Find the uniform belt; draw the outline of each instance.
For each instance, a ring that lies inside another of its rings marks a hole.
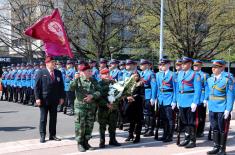
[[[160,89],[161,92],[173,92],[173,89]]]
[[[182,94],[194,93],[195,91],[194,90],[188,91],[182,91],[184,90],[178,92]]]
[[[226,96],[218,96],[210,95],[209,100],[225,100],[226,98]]]

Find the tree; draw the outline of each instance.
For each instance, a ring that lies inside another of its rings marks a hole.
[[[123,49],[129,47],[134,39],[135,35],[135,31],[137,27],[135,20],[142,10],[142,8],[137,2],[130,0],[131,1],[119,0],[86,0],[88,1],[80,0],[66,0],[64,3],[64,15],[65,23],[70,40],[73,46],[79,53],[81,57],[94,57],[98,59],[105,56],[112,57],[113,53],[119,52]]]
[[[7,0],[5,4],[2,5],[1,12],[5,12],[5,14],[1,14],[0,17],[0,41],[6,45],[9,49],[15,53],[24,57],[27,61],[31,61],[32,63],[33,55],[40,55],[40,56],[44,55],[42,47],[42,45],[40,41],[36,41],[24,35],[23,32],[26,28],[33,24],[37,20],[48,13],[50,9],[40,7],[41,3],[36,0],[24,0],[20,1],[16,0]]]
[[[164,35],[165,33],[165,49],[170,51],[171,55],[174,55],[178,57],[185,55],[193,58],[206,59],[211,59],[215,56],[226,50],[230,47],[234,45],[234,27],[235,21],[230,11],[235,9],[230,7],[235,5],[230,1],[225,1],[215,0],[211,1],[205,0],[165,0],[164,18],[165,28]],[[160,17],[160,0],[152,0],[150,1],[142,1],[142,3],[145,8],[145,13],[143,19],[148,16],[147,24],[143,24],[142,27],[143,29],[148,31],[152,29],[152,34],[150,40],[156,36],[159,36],[159,31],[157,31],[159,23]]]

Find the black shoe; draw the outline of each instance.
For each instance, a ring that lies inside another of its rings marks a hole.
[[[140,135],[137,135],[134,140],[133,143],[139,143],[140,141]]]
[[[119,130],[123,130],[123,125],[122,122],[119,126]]]
[[[89,141],[85,141],[84,144],[84,148],[87,150],[95,150],[95,148],[91,146],[88,142]]]
[[[41,137],[40,139],[40,143],[45,143],[46,141],[45,142],[45,137]]]
[[[134,138],[133,134],[129,134],[128,138],[124,140],[127,141],[125,142],[132,141],[134,140]]]
[[[61,141],[61,139],[56,137],[57,136],[53,136],[48,139],[50,140]]]
[[[220,146],[214,146],[212,150],[207,152],[207,155],[213,155],[218,153],[220,149]]]
[[[164,140],[162,141],[165,143],[173,141],[172,140],[172,136],[166,136],[168,137]]]
[[[122,145],[115,140],[117,139],[109,141],[109,145],[116,146],[120,146]]]
[[[104,142],[100,142],[99,147],[100,148],[105,148],[105,143]]]
[[[190,141],[185,147],[186,148],[192,148],[196,147],[196,143],[194,141]]]
[[[204,137],[204,133],[199,133],[195,136],[198,138]]]
[[[75,114],[72,112],[71,112],[67,115],[72,116]]]
[[[144,133],[144,137],[149,137],[154,136],[154,135],[153,131],[149,130],[145,135]]]
[[[179,146],[185,146],[189,144],[189,140],[187,140],[185,139],[184,141],[179,144]]]
[[[86,152],[86,150],[84,146],[80,144],[78,144],[78,150],[81,152]]]

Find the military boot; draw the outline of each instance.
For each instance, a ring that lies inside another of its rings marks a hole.
[[[220,133],[220,148],[218,153],[216,154],[219,155],[226,155],[226,144],[227,138],[225,133]]]
[[[109,146],[110,145],[117,146],[121,146],[121,144],[117,142],[115,135],[115,133],[111,133],[110,136]]]
[[[91,146],[88,142],[88,140],[85,140],[84,143],[84,148],[87,150],[95,150],[95,148]]]
[[[82,152],[86,152],[86,150],[84,146],[84,143],[80,142],[80,144],[79,142],[77,146],[79,151]]]
[[[189,128],[190,132],[190,142],[184,147],[187,148],[192,148],[196,147],[196,136],[195,127],[191,127]]]
[[[185,138],[184,141],[179,144],[180,148],[182,146],[186,146],[189,142],[190,140],[190,136],[189,133],[190,135],[188,127],[185,127],[185,132],[186,130],[185,134]]]
[[[160,141],[164,141],[166,139],[167,135],[167,126],[168,125],[164,124],[163,129],[163,134],[161,138],[157,139],[156,138],[156,134],[157,130],[155,133],[155,140]]]
[[[149,120],[149,116],[145,116],[144,119],[144,125],[145,129],[143,133],[144,136],[148,131],[149,129],[149,123],[150,125]]]
[[[149,128],[147,133],[143,135],[145,136],[143,137],[147,137],[154,136],[154,134],[155,122],[153,121],[155,121],[153,117],[149,117],[149,127],[147,128]]]
[[[139,143],[140,141],[140,134],[136,134],[136,136],[133,142],[134,143]]]
[[[125,140],[126,142],[131,141],[133,141],[134,137],[133,133],[129,133],[129,135],[127,139]]]
[[[207,152],[208,155],[215,154],[217,154],[219,152],[220,148],[220,135],[218,131],[214,131],[213,134],[213,139],[214,145],[212,150]]]
[[[105,133],[100,133],[100,141],[99,148],[105,148]]]
[[[164,143],[169,142],[173,141],[172,140],[174,129],[174,127],[170,126],[171,127],[167,127],[167,135],[165,139],[166,140],[163,140]]]

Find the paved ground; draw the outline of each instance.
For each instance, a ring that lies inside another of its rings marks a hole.
[[[16,103],[0,102],[0,154],[13,155],[43,155],[41,154],[50,155],[63,155],[61,154],[70,155],[77,155],[81,154],[92,155],[128,155],[132,154],[139,155],[153,155],[157,154],[174,155],[205,155],[207,150],[211,150],[212,142],[206,140],[206,136],[197,140],[197,147],[193,149],[187,149],[176,146],[175,141],[171,143],[165,144],[153,140],[153,137],[147,138],[142,138],[139,144],[126,143],[125,139],[127,136],[127,132],[117,130],[117,138],[120,143],[122,143],[122,147],[110,147],[108,146],[104,149],[98,149],[98,148],[94,151],[88,151],[85,153],[81,153],[77,151],[77,146],[73,136],[74,129],[73,122],[73,117],[72,117],[59,113],[58,118],[58,125],[57,127],[58,131],[57,135],[61,137],[62,141],[58,142],[52,141],[48,141],[43,144],[39,143],[38,135],[38,131],[39,109],[34,107],[20,105]],[[231,121],[230,131],[227,150],[228,154],[235,154],[235,120]],[[93,137],[90,143],[93,146],[98,147],[99,141],[99,137],[97,133],[97,124],[96,124]],[[106,144],[108,144],[108,134],[106,139]]]
[[[34,139],[39,137],[39,129],[38,131],[39,123],[39,117],[40,115],[39,108],[30,106],[23,105],[16,103],[1,101],[0,102],[0,142],[6,142],[19,140]],[[61,113],[58,113],[57,126],[57,136],[73,135],[74,133],[74,117],[72,116],[65,115]],[[96,132],[98,127],[96,123],[94,130]]]

